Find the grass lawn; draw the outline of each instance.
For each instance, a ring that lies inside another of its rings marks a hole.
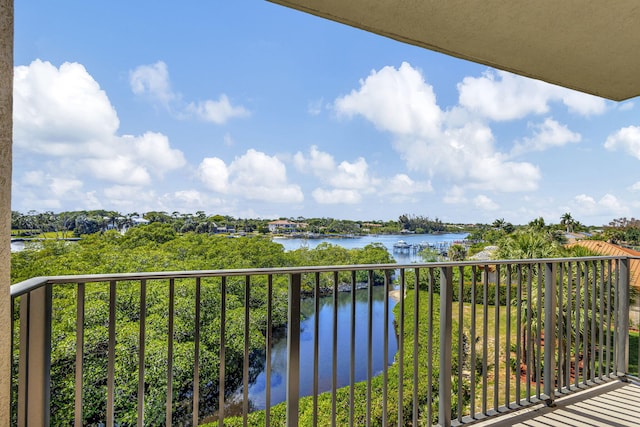
[[[487,374],[486,395],[483,395],[482,368],[478,369],[475,378],[475,403],[474,412],[482,412],[482,401],[485,400],[489,410],[526,397],[527,380],[524,375],[520,377],[511,367],[507,368],[507,364],[511,364],[510,359],[516,360],[515,346],[519,336],[519,329],[516,322],[517,308],[513,307],[499,306],[496,314],[496,306],[487,306],[485,311],[484,305],[478,304],[475,308],[476,363],[482,364],[484,343],[483,335],[486,326],[487,336],[487,347],[486,351],[487,365]],[[638,365],[640,345],[640,332],[631,330],[629,340],[629,374],[639,376]],[[472,316],[472,304],[465,303],[463,309],[463,332],[470,337]],[[495,365],[496,319],[499,319],[497,336],[499,353],[497,370]],[[453,306],[453,318],[457,322],[459,313],[459,303],[454,301]],[[468,367],[463,370],[465,381],[470,382],[470,373]],[[516,396],[516,382],[520,381],[520,396]],[[531,394],[536,395],[536,384],[531,382]],[[507,376],[509,380],[509,396],[506,395]],[[498,389],[497,402],[495,398],[496,376]],[[507,352],[507,337],[509,337],[510,352]],[[596,358],[596,373],[598,369],[599,362]],[[509,329],[507,329],[507,319],[509,319]],[[519,363],[514,364],[519,367]]]
[[[11,230],[11,234],[12,238],[23,237],[27,238],[42,239],[74,238],[75,237],[72,231],[46,232],[37,232],[34,230]]]

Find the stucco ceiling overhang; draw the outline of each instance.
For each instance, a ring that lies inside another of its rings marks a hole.
[[[618,101],[640,95],[640,3],[636,0],[599,1],[555,0],[268,0],[273,2],[401,41],[492,67]]]

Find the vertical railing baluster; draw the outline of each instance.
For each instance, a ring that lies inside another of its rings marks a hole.
[[[476,333],[477,311],[476,297],[477,287],[477,266],[473,264],[471,268],[472,272],[471,293],[471,315],[470,338],[470,344],[471,348],[470,355],[470,369],[471,373],[470,384],[470,414],[474,419],[476,415],[475,399],[476,401],[476,375],[477,371],[476,358]]]
[[[542,337],[543,331],[541,330],[542,322],[542,297],[544,290],[542,281],[543,277],[542,266],[541,262],[536,264],[537,272],[537,302],[536,325],[537,333],[535,370],[536,368],[536,395],[537,399],[541,399],[541,385],[542,377],[541,366],[543,362],[542,355]]]
[[[619,344],[619,334],[623,331],[619,331],[619,304],[620,282],[620,278],[622,266],[621,263],[622,263],[621,259],[616,259],[616,275],[614,283],[614,291],[613,322],[614,326],[613,331],[613,343],[614,347],[613,368],[613,372],[615,376],[619,372],[618,367],[618,353],[620,349]],[[638,360],[640,361],[640,357]],[[640,353],[640,347],[639,350]]]
[[[619,284],[618,288],[619,294],[617,312],[618,310],[618,340],[617,345],[618,349],[617,356],[617,375],[625,378],[628,372],[629,348],[629,271],[629,267],[630,263],[629,258],[621,258],[619,266]]]
[[[265,403],[265,425],[270,426],[271,404],[271,377],[272,373],[271,358],[272,336],[272,326],[273,318],[272,320],[273,302],[273,277],[270,273],[267,277],[267,324],[265,346],[266,359],[265,362],[266,368]]]
[[[588,262],[585,261],[583,271],[584,301],[584,311],[583,315],[584,319],[583,334],[584,334],[583,341],[583,384],[587,384],[590,374],[590,328],[589,305],[590,297],[589,266]]]
[[[75,401],[74,414],[75,416],[74,423],[76,427],[81,427],[83,424],[83,383],[84,349],[84,330],[85,308],[85,283],[77,283],[77,290],[76,323],[76,350],[75,383]]]
[[[367,400],[366,405],[366,425],[370,427],[371,421],[371,401],[372,396],[371,392],[372,388],[373,368],[373,291],[373,280],[374,282],[373,270],[368,270],[368,295],[367,327],[367,367],[366,396]]]
[[[195,426],[199,425],[199,390],[200,378],[199,374],[200,370],[200,366],[199,362],[200,358],[200,340],[201,294],[201,278],[197,276],[195,286],[195,299],[194,340],[194,353],[193,386],[192,418],[192,425]],[[224,365],[224,360],[220,359],[220,364]],[[224,331],[223,327],[220,332]]]
[[[138,400],[137,423],[138,427],[144,427],[145,385],[145,351],[146,329],[146,279],[142,279],[140,282],[140,308],[139,343],[138,366]]]
[[[384,304],[383,309],[384,313],[383,318],[384,323],[383,330],[383,373],[382,396],[382,425],[387,427],[388,423],[387,405],[388,395],[388,377],[389,355],[388,357],[389,349],[389,320],[390,310],[389,303],[390,283],[391,279],[389,270],[384,270]]]
[[[488,390],[488,380],[487,376],[488,368],[488,293],[488,286],[489,266],[484,264],[483,297],[483,333],[482,378],[482,413],[487,416]]]
[[[599,335],[598,340],[599,348],[599,352],[598,375],[601,380],[603,377],[604,349],[604,304],[605,306],[604,297],[604,269],[605,267],[604,260],[600,260],[600,265],[599,293],[598,306],[599,304],[599,316],[598,323]]]
[[[431,408],[433,405],[433,330],[434,324],[433,305],[433,288],[435,285],[433,277],[433,268],[429,268],[429,293],[428,306],[429,308],[427,316],[429,316],[428,327],[429,334],[427,338],[427,425],[431,426],[433,418],[433,412]],[[419,359],[418,354],[418,347],[414,343],[413,369],[414,375],[413,387],[414,411],[414,421],[416,418],[417,395],[418,396],[416,385],[418,382],[418,364],[415,362]],[[418,323],[418,311],[414,309],[415,315],[414,328]],[[415,328],[413,334],[417,342],[418,334]],[[418,291],[418,282],[416,279],[416,294]],[[440,321],[442,321],[442,312]],[[416,307],[419,305],[416,302]]]
[[[573,291],[573,273],[572,262],[567,262],[567,289],[566,312],[566,332],[565,361],[565,371],[566,379],[565,384],[568,390],[571,386],[571,360],[572,338],[573,331],[572,320],[572,311],[573,303],[572,305]]]
[[[337,380],[338,358],[338,293],[339,275],[338,271],[334,271],[333,276],[333,328],[332,335],[333,339],[332,344],[332,419],[332,426],[337,427],[337,394],[338,384]]]
[[[51,335],[52,301],[52,285],[47,284],[29,292],[21,297],[20,310],[20,354],[18,400],[25,403],[19,406],[18,415],[18,424],[22,426],[48,426],[50,422]]]
[[[115,422],[115,368],[116,334],[116,281],[111,281],[109,288],[109,316],[108,339],[107,377],[107,406],[106,408],[107,426],[113,426]]]
[[[576,293],[575,310],[576,320],[575,324],[576,334],[575,341],[574,370],[574,386],[578,388],[580,380],[580,371],[579,366],[581,353],[580,352],[581,344],[584,352],[585,344],[584,338],[580,333],[580,326],[581,322],[580,309],[582,305],[581,301],[582,293],[582,269],[581,264],[578,260],[576,263]],[[584,360],[584,355],[581,356]],[[583,366],[583,373],[584,371],[584,364]]]
[[[16,411],[18,426],[22,427],[26,427],[28,423],[29,403],[28,398],[29,362],[29,354],[30,350],[29,345],[30,303],[31,296],[29,292],[20,297],[19,332],[19,346],[18,377],[17,406]]]
[[[414,305],[413,334],[414,338],[413,359],[413,426],[418,425],[419,409],[418,381],[419,369],[419,331],[418,327],[419,319],[419,271],[417,268],[415,271],[414,292]],[[433,269],[429,267],[429,317],[428,328],[429,332],[428,345],[428,394],[427,398],[428,418],[428,425],[431,425],[432,417],[431,409],[432,403],[432,347],[433,325]]]
[[[511,351],[511,290],[512,280],[511,282],[512,268],[512,264],[507,264],[505,299],[505,330],[506,328],[505,345],[505,399],[504,403],[506,408],[510,408],[510,393],[511,365],[510,361]]]
[[[244,340],[243,363],[243,398],[242,407],[243,409],[242,414],[244,427],[247,427],[248,423],[249,401],[248,395],[249,383],[249,365],[250,333],[250,275],[245,275],[244,300]]]
[[[533,307],[532,278],[533,268],[532,264],[527,264],[527,300],[526,323],[526,362],[526,394],[527,402],[531,403],[532,392],[531,391],[531,382],[534,358],[533,355],[533,348],[532,323],[533,319],[532,312]]]
[[[500,361],[500,267],[499,263],[496,267],[496,279],[494,283],[495,287],[494,292],[494,364],[494,372],[496,373],[493,388],[493,405],[495,413],[499,411],[499,383]]]
[[[169,284],[169,296],[168,319],[168,339],[167,362],[167,385],[166,408],[166,425],[169,427],[172,425],[173,394],[173,352],[174,330],[175,293],[175,279],[170,277]]]
[[[544,308],[544,336],[544,393],[546,396],[546,405],[551,406],[555,399],[555,384],[554,379],[556,378],[555,361],[555,349],[557,325],[556,307],[557,303],[556,284],[557,286],[556,264],[548,261],[545,265],[545,271],[544,275],[545,283]]]
[[[596,351],[596,339],[597,341],[596,332],[596,319],[597,289],[596,284],[597,280],[596,261],[592,261],[591,264],[592,269],[591,290],[591,335],[590,370],[591,374],[590,379],[592,382],[595,381],[596,373],[596,364],[595,364],[597,356]]]
[[[457,412],[457,419],[458,423],[462,423],[462,419],[463,415],[462,411],[463,393],[463,383],[464,349],[463,341],[464,331],[464,266],[459,266],[458,269],[459,276],[458,287],[458,335],[457,339],[458,343],[458,376],[457,392],[458,396],[456,412]]]
[[[557,342],[557,373],[556,377],[558,394],[561,394],[564,383],[564,363],[563,363],[565,339],[564,302],[564,288],[563,284],[564,278],[564,263],[560,263],[555,265],[557,270],[557,276],[554,274],[554,281],[556,281],[557,299],[556,308],[557,306],[557,316],[556,314],[557,328],[556,336]]]
[[[286,408],[287,415],[286,420],[288,426],[294,426],[298,425],[299,396],[300,372],[300,321],[301,317],[300,308],[301,284],[301,273],[292,273],[289,277],[288,307],[287,352],[287,365]]]
[[[404,339],[405,317],[405,301],[404,297],[406,289],[405,284],[406,277],[405,276],[405,268],[400,268],[400,311],[399,332],[398,353],[399,357],[398,380],[398,418],[397,423],[398,427],[404,427],[404,416],[403,412],[404,400]]]
[[[218,404],[218,423],[219,427],[222,427],[224,423],[225,413],[225,396],[226,362],[225,363],[226,356],[226,308],[227,286],[227,276],[222,276],[221,280],[220,289],[221,306],[220,311],[220,334],[219,353]]]
[[[440,272],[440,332],[439,377],[439,408],[438,417],[439,425],[443,427],[451,427],[452,391],[452,385],[451,381],[452,371],[452,300],[453,294],[452,271],[452,267],[441,267]],[[429,336],[433,335],[431,328]],[[460,365],[457,369],[461,369]]]
[[[313,426],[317,426],[318,420],[318,392],[319,386],[318,382],[319,358],[319,338],[320,308],[320,273],[316,272],[314,276],[315,281],[314,284],[314,309],[313,340],[313,390],[312,401],[313,399],[312,420]]]
[[[519,406],[521,399],[521,370],[520,366],[522,359],[522,348],[521,344],[522,332],[524,329],[522,322],[522,264],[518,263],[516,267],[517,271],[517,289],[516,302],[517,306],[516,317],[516,353],[515,394],[515,403]]]
[[[612,345],[611,341],[612,327],[611,316],[612,312],[611,307],[612,278],[612,260],[607,260],[607,270],[606,293],[606,312],[605,316],[606,320],[606,366],[606,376],[609,377],[612,371],[611,368],[611,359]]]
[[[351,272],[351,308],[350,331],[350,382],[350,401],[355,402],[355,365],[356,331],[356,273],[353,269]],[[355,410],[354,405],[350,405],[349,418],[350,426],[354,425]]]
[[[14,356],[16,349],[15,335],[16,321],[15,317],[16,303],[16,298],[11,295],[10,302],[10,334],[11,332],[10,345],[10,396],[11,402],[9,408],[10,412],[9,417],[12,424],[17,422],[18,399],[17,390],[14,384],[14,378],[20,373],[16,371],[17,367],[14,361]]]

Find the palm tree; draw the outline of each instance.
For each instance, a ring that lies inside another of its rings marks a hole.
[[[566,232],[569,233],[573,231],[573,228],[575,224],[575,222],[570,213],[567,212],[561,216],[561,220],[560,224],[564,225],[566,228]]]
[[[450,246],[448,250],[448,256],[451,261],[462,261],[466,258],[467,252],[466,248],[462,245],[458,244],[453,244],[455,245]]]
[[[593,361],[592,346],[584,344],[591,340],[590,335],[600,336],[600,326],[607,323],[606,314],[601,305],[605,306],[612,301],[613,296],[606,293],[614,291],[607,287],[599,289],[607,281],[599,278],[606,274],[599,264],[575,263],[565,264],[565,268],[571,267],[571,275],[566,269],[556,288],[558,304],[556,310],[556,336],[561,337],[571,336],[572,352]],[[535,364],[540,362],[536,344],[543,336],[545,317],[539,316],[539,310],[544,313],[544,285],[539,280],[540,272],[535,264],[529,268],[524,268],[519,272],[523,285],[531,281],[532,287],[523,291],[520,308],[521,312],[520,337],[522,345],[521,361],[525,364],[530,361]],[[575,257],[596,255],[594,253],[579,246],[570,249],[569,253],[547,239],[543,233],[526,233],[518,232],[504,239],[498,254],[498,258],[548,258],[560,255]],[[558,348],[558,365],[564,369],[566,365],[566,351]],[[584,365],[583,377],[590,378],[591,365]],[[595,282],[594,289],[586,284],[587,275],[591,282]],[[537,370],[532,368],[532,381],[536,380]],[[593,330],[585,331],[585,325]],[[570,324],[570,330],[563,330]],[[570,373],[565,372],[566,379]]]
[[[541,231],[545,229],[546,227],[545,221],[543,217],[539,217],[529,222],[528,226],[532,229],[537,231]]]
[[[499,250],[494,254],[496,259],[523,259],[546,258],[551,258],[558,255],[559,247],[548,239],[544,233],[527,231],[517,231],[506,236],[498,242]]]

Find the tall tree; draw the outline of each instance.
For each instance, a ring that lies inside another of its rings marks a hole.
[[[561,216],[561,220],[560,224],[564,226],[565,226],[567,234],[573,231],[573,228],[575,224],[575,222],[570,213],[567,212]]]

